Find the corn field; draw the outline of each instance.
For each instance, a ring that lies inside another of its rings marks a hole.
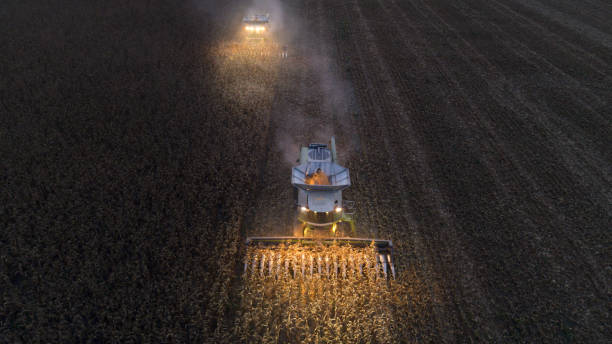
[[[609,1],[535,0],[223,0],[42,1],[0,0],[0,258],[0,343],[609,343],[612,330],[610,298],[612,294],[610,215],[612,211],[610,92],[612,88],[612,30]],[[392,240],[396,279],[384,275],[371,248],[286,246],[276,249],[245,246],[248,236],[292,235],[298,227],[290,178],[301,145],[327,142],[332,134],[338,143],[338,161],[350,170],[352,184],[341,196],[355,202],[356,236]],[[281,27],[266,44],[241,46],[234,41],[243,15],[271,5],[271,27]],[[287,46],[289,57],[276,57]]]

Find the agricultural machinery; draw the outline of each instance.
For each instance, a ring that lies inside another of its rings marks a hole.
[[[242,57],[253,58],[257,57],[288,58],[288,48],[277,43],[271,29],[271,20],[269,14],[255,14],[243,17],[241,24],[241,28],[238,40],[224,45],[222,49],[222,54],[231,57]]]
[[[368,264],[378,269],[386,277],[396,277],[392,257],[392,241],[388,240],[356,237],[353,202],[343,200],[342,191],[351,185],[349,170],[337,163],[335,140],[333,136],[329,144],[312,143],[305,147],[300,147],[299,164],[292,169],[291,183],[295,189],[296,218],[299,224],[297,232],[292,236],[263,237],[248,237],[246,241],[247,246],[264,247],[272,249],[264,253],[247,258],[245,265],[245,273],[250,267],[257,268],[262,272],[300,268],[308,270],[311,274],[329,272],[331,265],[333,273],[350,269],[362,271]],[[370,261],[361,257],[349,257],[348,259],[317,255],[317,247],[331,246],[372,247],[377,253]],[[305,247],[313,247],[313,253],[307,257],[302,255],[302,262],[282,262],[280,255],[274,253],[274,248],[292,244],[299,244]]]
[[[242,22],[247,41],[262,41],[269,35],[270,29],[270,18],[269,13],[265,15],[255,15],[245,16],[242,20]]]

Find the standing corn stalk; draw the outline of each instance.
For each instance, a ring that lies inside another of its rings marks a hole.
[[[304,343],[313,342],[338,342],[349,343],[353,342],[382,343],[390,341],[390,317],[387,304],[390,283],[395,282],[386,279],[374,262],[377,254],[373,246],[362,248],[343,246],[321,246],[314,251],[322,256],[331,257],[338,263],[338,269],[334,272],[330,266],[329,273],[321,266],[322,273],[309,273],[310,269],[318,271],[318,264],[310,260],[308,254],[313,255],[313,248],[299,245],[290,245],[277,249],[249,248],[248,255],[258,255],[262,257],[284,257],[285,261],[290,261],[290,272],[277,274],[261,273],[261,261],[254,267],[260,272],[245,273],[241,304],[234,335],[242,341],[249,343],[268,342],[273,343],[296,342]],[[370,264],[363,264],[361,274],[353,262],[359,259]]]

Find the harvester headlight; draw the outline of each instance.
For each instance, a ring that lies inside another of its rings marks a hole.
[[[248,32],[252,32],[259,33],[264,31],[267,29],[263,26],[253,25],[247,25],[246,27],[245,25],[245,30],[250,31]]]
[[[342,210],[342,208],[340,207],[338,207],[334,210],[338,213],[340,213]]]

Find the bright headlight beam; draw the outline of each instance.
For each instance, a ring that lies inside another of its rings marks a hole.
[[[266,27],[265,26],[251,25],[247,25],[243,27],[246,31],[258,33],[265,31],[266,31]]]

